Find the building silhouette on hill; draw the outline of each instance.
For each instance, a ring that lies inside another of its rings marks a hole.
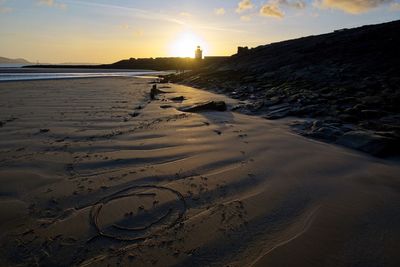
[[[197,46],[197,49],[195,51],[195,59],[198,60],[202,60],[203,58],[202,51],[200,47],[201,46]]]

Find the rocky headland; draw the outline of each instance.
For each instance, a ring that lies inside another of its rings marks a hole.
[[[241,100],[241,104],[233,108],[234,110],[263,116],[268,119],[280,119],[286,117],[295,117],[291,124],[294,131],[305,136],[346,146],[377,156],[399,156],[400,141],[400,20],[376,25],[372,25],[351,29],[342,29],[327,34],[312,36],[261,46],[251,49],[239,49],[238,53],[226,60],[201,69],[178,75],[169,75],[164,78],[164,82],[180,83],[228,95],[233,98]]]

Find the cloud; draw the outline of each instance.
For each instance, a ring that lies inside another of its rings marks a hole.
[[[58,1],[52,0],[38,0],[38,4],[43,6],[54,7],[62,9],[65,9],[67,7],[66,4],[57,2]]]
[[[183,26],[188,26],[183,20],[178,19],[176,15],[169,15],[164,13],[154,12],[142,9],[135,8],[112,4],[105,4],[76,0],[70,0],[67,2],[79,5],[83,5],[88,7],[105,9],[109,11],[111,10],[115,12],[112,13],[121,12],[118,14],[123,14],[128,15],[135,18],[148,20],[151,21],[156,21],[174,23]],[[217,26],[211,25],[213,24],[196,24],[193,28],[222,32],[228,32],[243,33],[248,31],[239,30],[235,28],[228,28]]]
[[[242,1],[238,3],[238,6],[236,10],[237,13],[241,13],[245,11],[253,8],[254,7],[252,1],[250,0],[242,0]]]
[[[352,14],[358,14],[366,12],[381,5],[386,4],[393,2],[393,0],[316,0],[314,4],[318,7],[323,8],[337,9]]]
[[[283,0],[277,0],[276,2],[281,5],[283,5],[294,8],[299,9],[304,9],[306,6],[306,4],[304,0],[297,0],[293,1]]]
[[[180,17],[191,18],[192,16],[193,15],[187,12],[182,12],[178,15],[182,16]]]
[[[267,3],[262,6],[260,10],[260,14],[263,16],[270,17],[278,18],[282,18],[284,17],[284,13],[283,12],[279,7],[280,6],[274,3]]]
[[[244,15],[240,17],[240,20],[245,21],[246,21],[246,22],[251,20],[251,17],[249,16]]]
[[[304,9],[306,6],[306,2],[303,0],[296,0],[292,1],[288,0],[270,0],[270,1],[263,5],[260,10],[260,14],[267,17],[282,18],[284,17],[284,12],[282,11],[282,7],[285,7],[297,9]]]
[[[214,14],[215,14],[219,16],[224,15],[226,12],[224,8],[218,8],[214,9]]]
[[[111,10],[115,12],[113,13],[120,12],[140,19],[144,19],[152,21],[157,21],[174,23],[180,25],[185,25],[186,23],[182,20],[178,19],[176,15],[169,15],[162,13],[152,12],[147,10],[129,7],[124,6],[120,5],[110,4],[95,3],[91,2],[76,0],[69,0],[69,2],[75,4],[82,5],[94,8],[101,8],[107,10]]]

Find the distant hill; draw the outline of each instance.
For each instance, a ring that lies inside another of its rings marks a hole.
[[[20,58],[16,59],[12,59],[3,57],[0,57],[0,64],[32,64],[32,63],[24,59]]]
[[[38,65],[26,66],[24,67],[35,68],[68,68],[75,69],[73,68],[92,69],[125,69],[148,70],[155,70],[159,71],[166,70],[184,70],[193,69],[197,64],[196,60],[191,58],[140,58],[136,59],[134,58],[130,58],[116,62],[112,64],[91,65],[79,64],[59,64],[55,65],[51,64],[42,64]]]
[[[99,63],[95,63],[79,62],[62,62],[64,63],[59,63],[56,65],[67,65],[78,66],[76,65],[81,66],[96,66],[101,64]],[[40,64],[44,64],[48,65],[46,63],[42,63]]]
[[[190,70],[197,69],[204,66],[208,66],[225,60],[229,57],[205,57],[201,62],[193,58],[165,57],[161,58],[133,58],[121,60],[117,62],[110,64],[103,64],[99,65],[91,64],[80,63],[76,63],[48,64],[41,64],[29,66],[24,66],[31,68],[78,68],[103,69],[124,69],[147,70],[167,71],[170,70]]]

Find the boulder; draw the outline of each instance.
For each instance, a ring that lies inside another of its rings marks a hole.
[[[325,125],[319,128],[313,130],[309,133],[306,135],[315,138],[331,141],[333,141],[343,134],[343,131],[337,127]]]
[[[208,102],[202,103],[191,106],[185,107],[180,108],[179,110],[185,112],[192,112],[211,111],[226,111],[227,109],[226,103],[223,101],[210,101]]]

